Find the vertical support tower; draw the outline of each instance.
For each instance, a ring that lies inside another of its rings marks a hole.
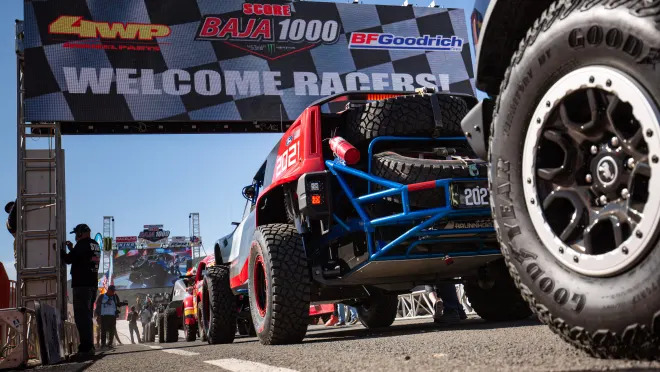
[[[192,259],[200,257],[201,235],[200,230],[200,226],[199,213],[189,213],[189,234],[192,244]]]

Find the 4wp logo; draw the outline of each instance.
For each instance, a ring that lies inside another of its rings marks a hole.
[[[86,20],[79,16],[62,15],[50,24],[48,30],[50,34],[61,35],[74,35],[83,38],[96,38],[108,40],[118,40],[153,41],[157,38],[169,36],[171,32],[171,28],[165,25],[135,23],[107,22],[99,22]]]

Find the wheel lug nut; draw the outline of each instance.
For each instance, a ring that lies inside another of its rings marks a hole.
[[[608,201],[607,197],[605,195],[601,195],[598,200],[602,204],[600,205],[605,205]]]
[[[618,147],[619,145],[619,141],[618,137],[612,137],[612,138],[610,142],[611,146],[614,147]]]
[[[591,174],[586,174],[585,179],[585,180],[587,183],[591,183],[593,179]]]
[[[622,189],[621,193],[621,197],[624,199],[628,199],[630,196],[630,194],[627,188],[623,188],[625,189]]]
[[[592,145],[590,149],[591,154],[593,154],[594,155],[598,153],[598,147],[594,145]]]
[[[628,158],[626,162],[626,166],[630,169],[633,169],[635,165],[635,160],[632,158]]]

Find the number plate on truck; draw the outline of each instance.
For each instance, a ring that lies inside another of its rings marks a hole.
[[[489,206],[489,191],[487,185],[487,181],[476,181],[474,182],[455,182],[450,185],[452,207],[461,209],[470,208],[484,208]]]

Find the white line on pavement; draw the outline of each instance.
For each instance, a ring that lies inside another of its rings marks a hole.
[[[228,358],[229,359],[224,359],[205,361],[205,363],[211,364],[233,372],[298,372],[289,368],[276,367],[260,363],[249,361],[242,360],[238,359]]]
[[[184,356],[192,356],[199,355],[199,353],[195,352],[185,351],[187,350],[175,349],[162,349],[163,352]]]
[[[143,345],[152,349],[159,350],[169,353],[184,356],[192,356],[199,355],[199,353],[195,352],[185,351],[187,350],[175,349],[163,349],[163,347],[159,345]]]

